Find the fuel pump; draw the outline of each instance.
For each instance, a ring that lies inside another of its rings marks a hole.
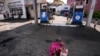
[[[84,6],[82,5],[76,5],[74,10],[73,17],[72,24],[78,25],[82,25],[82,21],[83,17],[84,13],[83,15]]]
[[[46,3],[41,3],[40,6],[40,23],[48,23],[49,21],[48,16],[49,18],[48,9],[48,4]]]

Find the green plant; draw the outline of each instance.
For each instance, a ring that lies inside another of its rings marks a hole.
[[[99,11],[98,19],[100,19],[100,13]]]
[[[89,15],[88,14],[87,12],[84,12],[84,16],[85,18]]]
[[[94,11],[93,16],[94,19],[100,19],[100,11]]]

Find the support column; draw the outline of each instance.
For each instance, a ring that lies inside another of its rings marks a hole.
[[[34,13],[35,24],[38,25],[38,17],[37,6],[37,0],[33,0],[33,6],[35,14]]]
[[[87,27],[91,27],[90,26],[92,19],[93,13],[95,8],[96,0],[92,0],[91,3],[89,13],[88,18],[86,24]]]

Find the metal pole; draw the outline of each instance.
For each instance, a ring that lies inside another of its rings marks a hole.
[[[96,0],[92,0],[90,7],[90,9],[87,21],[86,26],[89,27],[90,27],[90,26],[92,19],[93,13],[95,8]]]
[[[37,0],[33,0],[33,5],[34,11],[35,15],[34,13],[35,24],[38,25],[38,16],[37,5]]]

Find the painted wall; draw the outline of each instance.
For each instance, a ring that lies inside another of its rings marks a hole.
[[[33,0],[25,0],[25,4],[33,4]]]
[[[72,0],[67,0],[67,5],[74,5],[74,2],[76,1]]]
[[[38,18],[40,18],[40,4],[39,3],[43,1],[44,2],[46,2],[46,0],[37,0],[37,4],[38,2],[37,6]],[[33,0],[25,0],[25,4],[28,5],[33,5]],[[31,13],[31,15],[32,17],[35,17],[33,16],[32,15],[34,15],[34,13]],[[34,11],[34,7],[32,11],[33,12]]]
[[[100,11],[100,0],[96,0],[97,4],[96,2],[95,10],[96,10]],[[87,2],[89,3],[85,5],[85,11],[88,11],[90,7],[91,1],[92,0],[90,0]],[[75,1],[73,0],[68,0],[67,3],[69,5],[73,5]]]
[[[96,3],[95,10],[100,11],[100,0],[96,0]],[[88,3],[85,7],[85,10],[88,11],[89,9],[90,4],[89,6],[90,2],[91,4],[91,0],[89,0],[89,4]]]
[[[11,17],[11,15],[8,7],[8,3],[11,3],[19,1],[22,2],[19,4],[22,4],[22,8],[23,12],[22,18],[26,18],[26,12],[25,5],[25,1],[23,0],[6,0],[5,3],[5,9],[7,12],[8,10]]]

